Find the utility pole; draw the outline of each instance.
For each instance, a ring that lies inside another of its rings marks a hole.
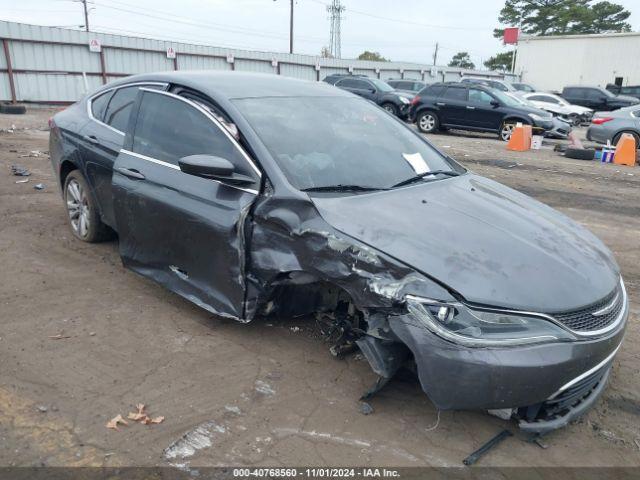
[[[435,49],[433,55],[433,65],[435,66],[437,63],[437,59],[439,47],[439,45],[437,42],[435,45]]]
[[[293,38],[294,26],[293,28],[294,22],[294,0],[290,0],[290,32],[289,37],[290,43],[289,41],[290,46],[289,51],[290,54],[293,54]]]
[[[89,32],[89,17],[88,13],[87,0],[81,0],[82,3],[84,8],[85,24],[85,31],[88,32]]]

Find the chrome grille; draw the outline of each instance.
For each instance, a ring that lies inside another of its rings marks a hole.
[[[567,312],[553,313],[550,315],[570,329],[579,332],[587,332],[596,331],[607,327],[617,319],[621,312],[624,306],[624,293],[620,285],[613,291],[601,300],[581,309]]]

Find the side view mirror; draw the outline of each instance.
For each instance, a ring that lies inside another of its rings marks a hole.
[[[495,108],[500,107],[501,105],[501,103],[497,100],[493,99],[495,100],[491,100],[490,104]]]
[[[179,159],[178,164],[182,172],[192,175],[207,178],[223,181],[234,184],[249,184],[254,182],[254,179],[245,175],[237,173],[233,164],[228,160],[220,157],[209,155],[191,155]]]
[[[376,89],[375,88],[371,88],[367,90],[370,92],[368,93],[374,94],[376,93]]]

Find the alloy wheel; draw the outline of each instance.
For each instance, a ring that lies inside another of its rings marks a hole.
[[[421,130],[426,131],[432,131],[435,127],[436,121],[432,114],[426,114],[422,116],[421,115],[419,122],[419,126]]]
[[[502,140],[507,141],[509,141],[513,132],[515,128],[515,124],[507,123],[505,123],[502,128],[500,133]]]
[[[89,208],[87,194],[81,185],[74,179],[67,184],[66,200],[67,208],[72,228],[77,235],[82,238],[86,237],[89,231],[90,221]]]

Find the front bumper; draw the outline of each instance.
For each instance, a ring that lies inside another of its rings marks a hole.
[[[623,338],[628,312],[628,301],[624,308],[622,321],[617,329],[606,337],[597,339],[500,348],[469,348],[446,341],[429,331],[420,321],[409,314],[389,318],[389,324],[393,332],[413,353],[422,387],[435,405],[440,409],[481,409],[494,410],[511,409],[516,417],[524,419],[524,430],[527,423],[533,425],[530,430],[543,431],[544,427],[539,416],[526,415],[528,409],[534,408],[543,413],[545,404],[571,387],[573,382],[595,368],[608,370]],[[582,402],[586,407],[574,408],[564,424],[582,413],[591,406],[602,391],[602,387]],[[560,425],[564,420],[558,420],[556,424]]]

